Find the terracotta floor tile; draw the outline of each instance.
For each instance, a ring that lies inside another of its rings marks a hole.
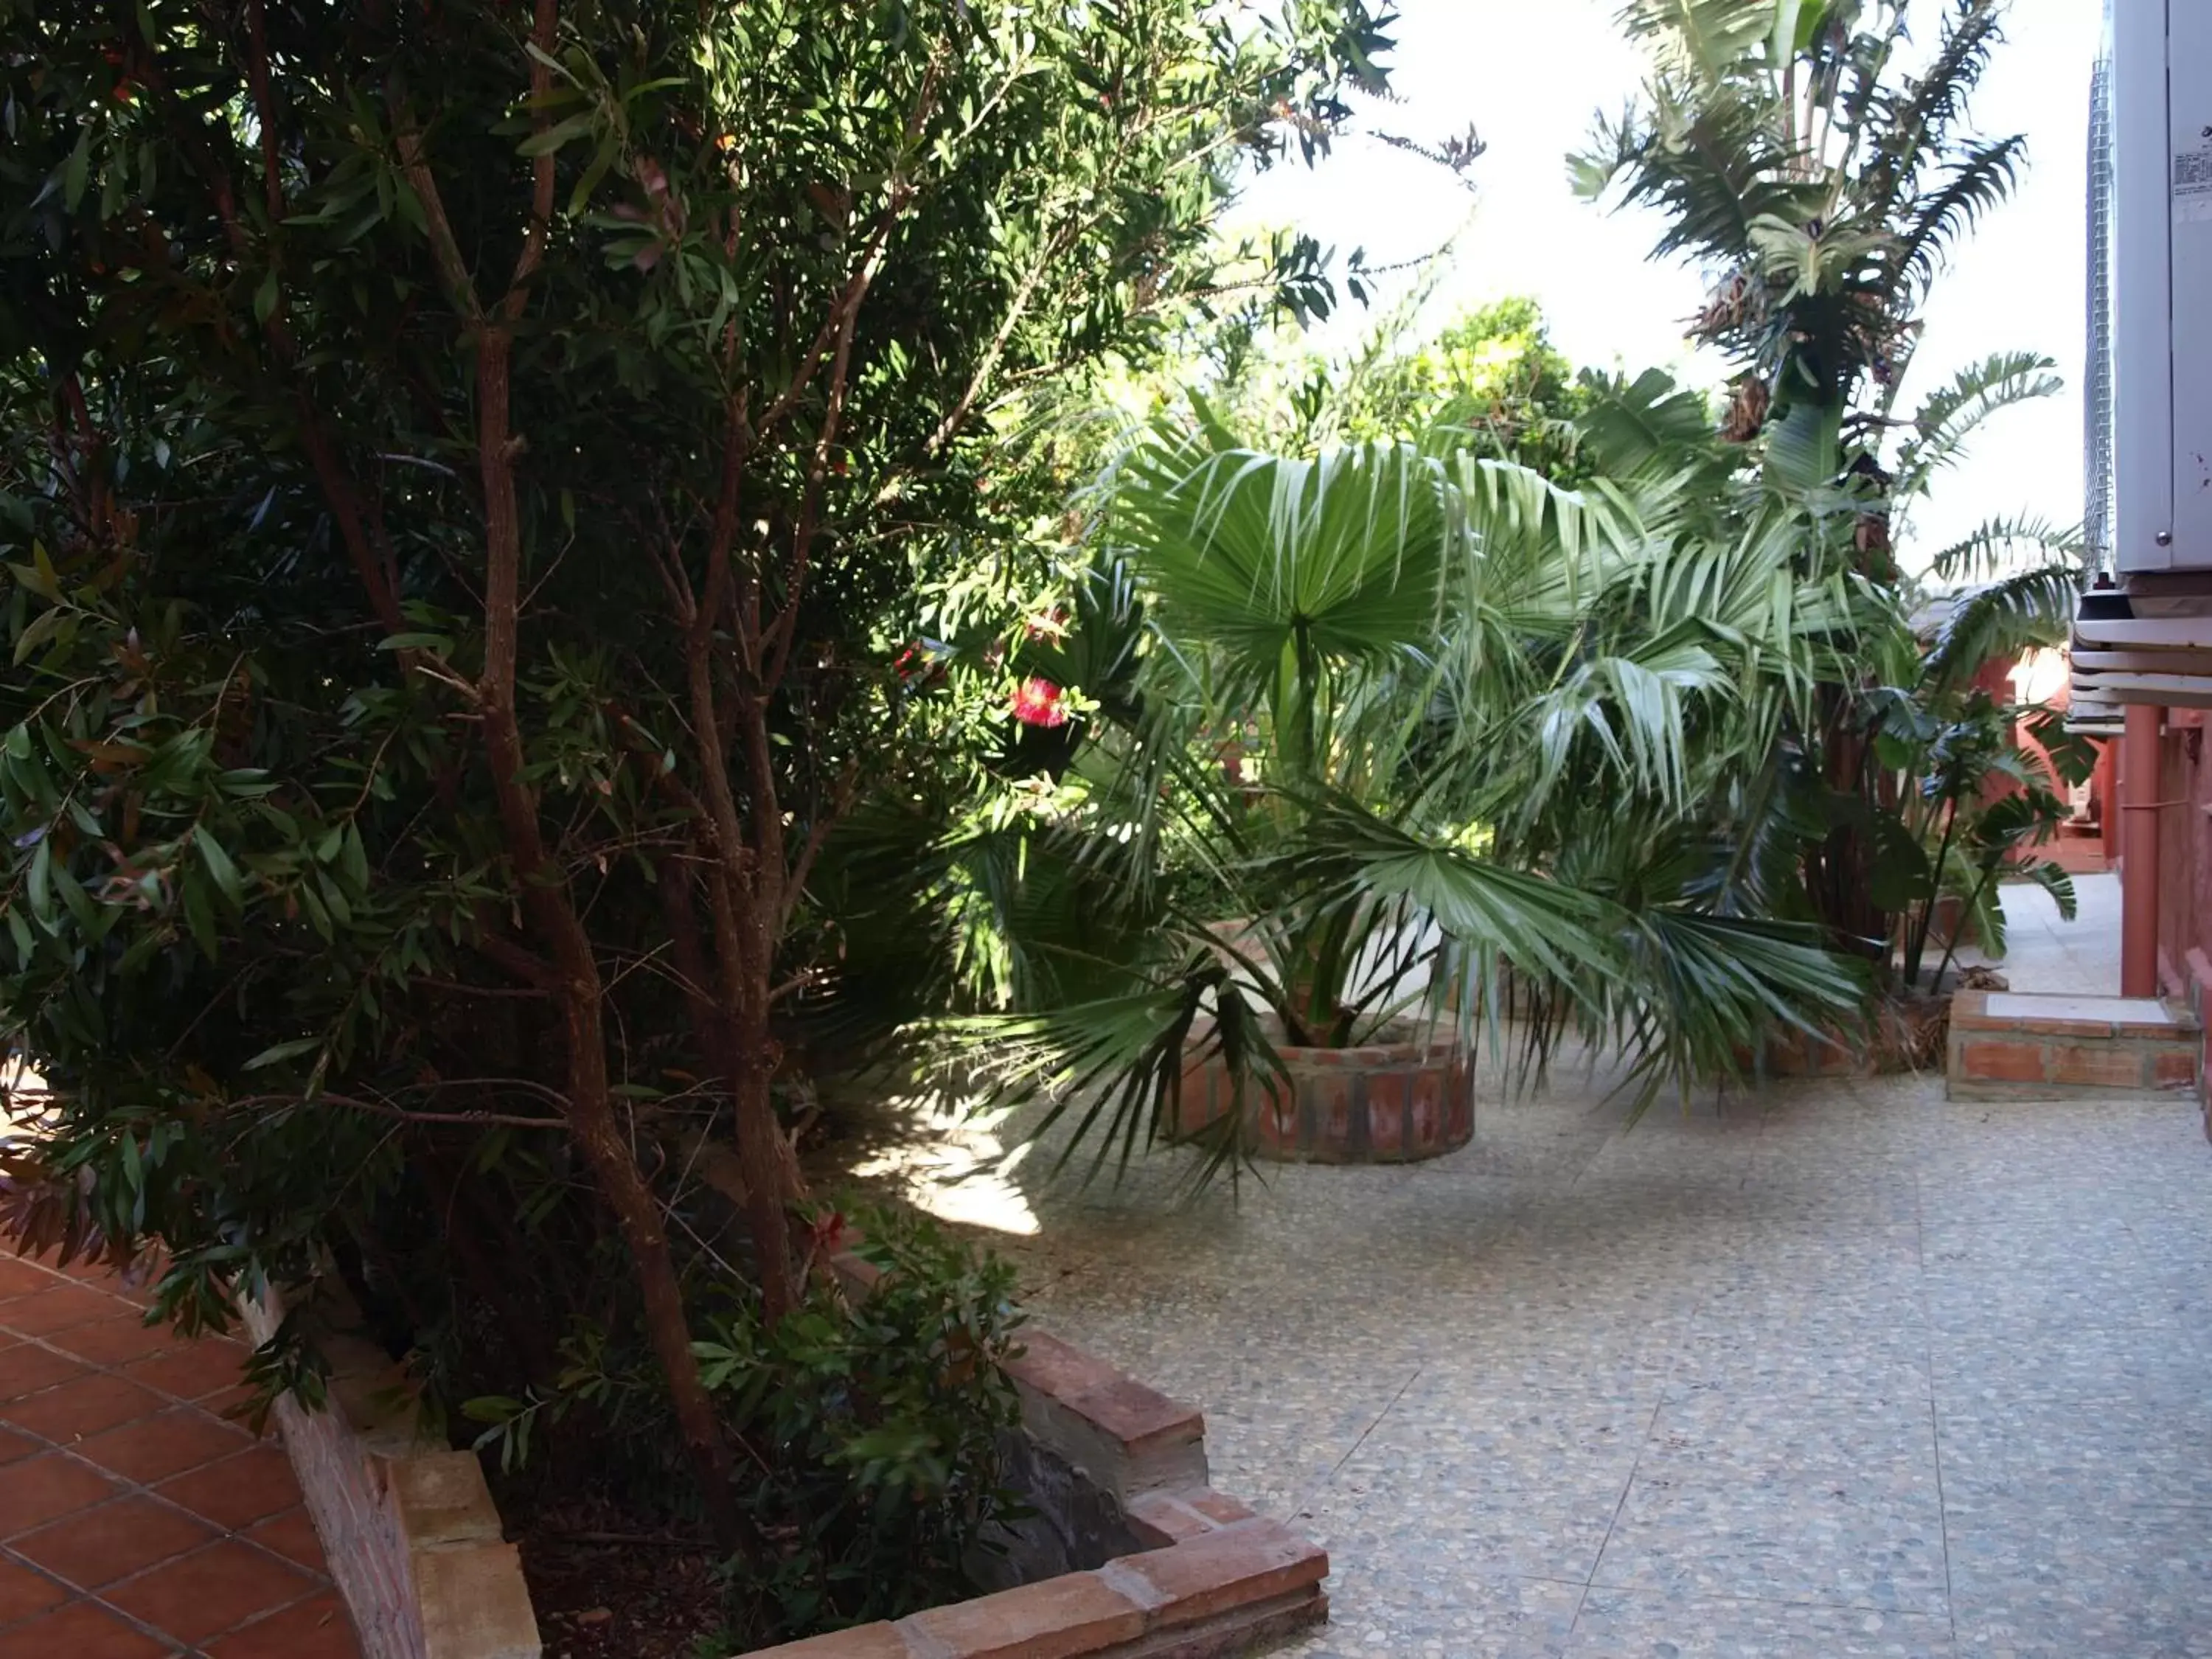
[[[0,1466],[0,1539],[22,1534],[112,1498],[121,1490],[119,1485],[106,1474],[71,1457],[55,1452]]]
[[[240,1386],[246,1351],[241,1346],[218,1339],[204,1339],[179,1345],[119,1366],[120,1374],[181,1400],[197,1400],[216,1390]]]
[[[101,1320],[56,1333],[46,1340],[53,1346],[99,1365],[112,1366],[149,1355],[174,1344],[178,1338],[167,1324],[148,1328],[139,1315],[125,1311],[118,1317]]]
[[[88,1368],[82,1362],[32,1343],[18,1343],[0,1352],[0,1405],[45,1389],[66,1379],[81,1375]]]
[[[216,1530],[167,1506],[141,1497],[126,1497],[76,1515],[33,1533],[9,1540],[16,1554],[82,1588],[94,1589],[141,1571],[215,1540]]]
[[[56,1281],[44,1268],[12,1255],[0,1252],[0,1303],[53,1286]]]
[[[34,1455],[46,1449],[43,1443],[21,1434],[3,1425],[0,1425],[0,1467]]]
[[[357,1659],[360,1650],[346,1610],[336,1595],[326,1593],[212,1642],[206,1649],[212,1659]]]
[[[15,1401],[6,1407],[6,1419],[12,1425],[60,1443],[70,1444],[137,1418],[152,1415],[169,1407],[169,1402],[151,1391],[116,1376],[98,1374],[71,1378],[67,1388],[50,1388],[45,1392]]]
[[[70,1598],[72,1593],[44,1575],[14,1562],[0,1559],[0,1629],[20,1622],[55,1607]]]
[[[0,1634],[0,1659],[167,1659],[179,1650],[147,1637],[91,1603],[78,1602],[62,1610]]]
[[[125,1425],[84,1441],[75,1448],[80,1455],[137,1484],[149,1485],[229,1456],[252,1445],[251,1437],[236,1427],[191,1407],[180,1407]]]
[[[301,1493],[286,1454],[273,1445],[258,1445],[162,1482],[155,1490],[167,1499],[221,1527],[235,1531],[300,1504]]]
[[[72,1284],[60,1284],[0,1306],[0,1325],[23,1335],[41,1335],[115,1316],[121,1308],[116,1299],[98,1291]]]
[[[252,1431],[242,1416],[233,1416],[234,1412],[242,1413],[255,1398],[255,1389],[241,1382],[202,1397],[195,1402],[200,1408],[228,1420],[238,1421]],[[268,1431],[273,1435],[276,1431],[273,1416]]]
[[[327,1564],[318,1532],[307,1510],[302,1505],[280,1513],[248,1528],[244,1536],[317,1573],[327,1572]]]
[[[186,1644],[196,1643],[257,1617],[291,1605],[317,1590],[319,1581],[246,1545],[225,1540],[110,1589],[103,1598],[134,1618]]]

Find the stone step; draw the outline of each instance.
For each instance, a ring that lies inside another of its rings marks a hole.
[[[2201,1032],[2196,1018],[2159,1000],[1978,991],[1960,993],[1952,1006],[1947,1060],[1948,1093],[1953,1099],[2045,1099],[2118,1092],[2189,1091],[2197,1083]]]

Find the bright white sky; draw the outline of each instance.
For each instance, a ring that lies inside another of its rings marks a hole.
[[[1616,0],[1403,0],[1392,76],[1396,102],[1368,111],[1370,125],[1433,143],[1475,123],[1490,148],[1473,170],[1473,197],[1434,164],[1366,138],[1349,141],[1315,173],[1286,167],[1259,179],[1241,213],[1263,223],[1293,224],[1342,252],[1362,246],[1376,265],[1415,258],[1437,247],[1473,212],[1431,321],[1499,296],[1528,293],[1543,301],[1557,345],[1577,362],[1602,367],[1672,367],[1708,385],[1722,378],[1715,364],[1690,358],[1680,330],[1704,290],[1698,272],[1647,260],[1657,233],[1650,217],[1607,214],[1577,200],[1568,184],[1565,157],[1580,147],[1598,108],[1617,112],[1641,81],[1641,64],[1614,24]],[[2085,161],[2088,84],[2101,22],[2101,0],[2014,0],[2008,35],[1972,109],[1983,131],[2029,135],[2031,167],[2017,195],[1961,249],[1928,312],[1929,333],[1905,391],[1909,406],[1964,365],[2001,349],[2033,349],[2056,358],[2069,387],[2067,398],[2009,414],[1990,425],[1972,459],[1944,480],[1913,527],[1914,542],[1933,551],[1992,515],[2029,511],[2069,526],[2081,519]],[[1354,312],[1323,337],[1360,331],[1373,319]],[[1931,32],[1944,9],[1941,0],[1917,0]]]

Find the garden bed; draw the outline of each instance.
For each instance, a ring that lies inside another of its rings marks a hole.
[[[1249,1652],[1327,1617],[1325,1553],[1209,1485],[1202,1416],[1046,1333],[1025,1331],[1023,1352],[1004,1366],[1021,1401],[1021,1425],[1007,1437],[1008,1477],[1027,1509],[971,1566],[988,1595],[905,1617],[761,1650],[796,1659],[971,1659],[1050,1655],[1056,1659],[1198,1659]],[[678,1534],[629,1533],[618,1512],[570,1510],[533,1516],[520,1551],[506,1540],[476,1457],[424,1438],[400,1370],[370,1342],[339,1337],[332,1344],[331,1410],[319,1414],[280,1407],[286,1443],[369,1659],[692,1659],[718,1626],[720,1591],[706,1545]],[[849,1288],[864,1297],[878,1276],[873,1266],[848,1255],[835,1263]],[[252,1316],[264,1335],[275,1316],[263,1309]]]

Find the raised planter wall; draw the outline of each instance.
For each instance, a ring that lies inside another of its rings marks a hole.
[[[541,1659],[542,1647],[516,1547],[507,1543],[477,1457],[422,1434],[416,1395],[403,1370],[371,1341],[339,1334],[323,1344],[331,1365],[327,1409],[307,1411],[287,1396],[276,1405],[276,1421],[336,1583],[353,1619],[364,1659]],[[257,1344],[270,1337],[284,1316],[273,1292],[270,1300],[245,1305],[244,1322]]]
[[[2209,1036],[2205,1022],[2212,1014],[2212,961],[2203,951],[2192,946],[2185,951],[2187,975],[2181,987],[2182,996],[2197,1025],[2197,1050],[2192,1082],[2208,1139],[2212,1139],[2212,1036]],[[2168,965],[2161,959],[2162,969]]]
[[[2160,1018],[2130,1018],[2128,1000],[1966,992],[1954,1000],[1949,1042],[1948,1074],[1950,1097],[1963,1099],[2038,1099],[2119,1091],[2194,1089],[2197,1083],[2202,1034],[2194,1019],[2179,1019],[2149,1004]]]

